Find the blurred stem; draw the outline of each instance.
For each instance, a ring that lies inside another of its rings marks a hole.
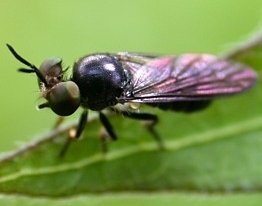
[[[256,32],[250,36],[247,40],[235,47],[229,51],[221,55],[223,59],[235,59],[245,54],[251,50],[253,50],[258,47],[262,46],[262,30],[261,30],[257,32]]]

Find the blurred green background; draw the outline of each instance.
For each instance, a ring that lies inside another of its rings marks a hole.
[[[71,65],[75,59],[86,54],[98,52],[106,52],[129,51],[174,54],[194,52],[219,54],[231,47],[233,43],[241,41],[250,33],[256,30],[261,22],[262,12],[262,4],[260,0],[201,0],[164,0],[160,1],[144,0],[132,0],[88,1],[84,0],[64,1],[60,0],[54,1],[41,1],[35,0],[19,1],[12,0],[0,2],[0,59],[1,77],[0,86],[1,90],[0,125],[0,151],[4,152],[12,150],[22,143],[33,139],[36,135],[49,130],[57,118],[50,110],[36,111],[35,107],[39,101],[39,95],[35,75],[25,75],[17,72],[16,69],[23,66],[10,54],[4,43],[10,43],[21,55],[34,64],[38,65],[46,58],[52,56],[59,56],[63,58],[65,67]]]
[[[34,108],[39,102],[39,93],[34,75],[25,75],[17,72],[16,69],[23,66],[10,53],[4,44],[9,43],[25,58],[38,66],[44,59],[53,56],[59,56],[63,58],[65,66],[72,65],[75,59],[83,55],[98,52],[107,52],[130,51],[169,54],[176,54],[193,52],[219,54],[229,49],[236,42],[240,42],[253,32],[259,28],[262,23],[262,5],[261,0],[165,0],[158,1],[146,0],[130,0],[90,1],[86,0],[50,1],[29,0],[25,1],[11,0],[9,1],[0,1],[0,63],[1,75],[0,86],[1,90],[0,125],[0,152],[5,152],[13,150],[23,143],[34,139],[37,135],[50,130],[56,119],[55,115],[49,110],[38,111]],[[171,194],[168,200],[176,203],[187,201],[187,195],[177,197]],[[194,198],[188,201],[202,204],[206,198],[205,195],[196,202]],[[20,200],[13,199],[13,205],[20,205]],[[83,201],[79,200],[78,205],[85,205],[86,198]],[[100,197],[92,203],[99,206]],[[218,202],[216,198],[210,202],[213,206]],[[241,204],[241,198],[236,197],[237,202]],[[124,195],[124,204],[129,203]],[[27,206],[27,198],[22,202]],[[134,199],[131,198],[130,205],[134,203]],[[154,204],[155,200],[150,199],[150,203]],[[167,199],[162,199],[163,203],[167,203]],[[170,121],[170,129],[174,125]],[[225,206],[231,201],[226,200]],[[72,118],[78,118],[77,113]],[[258,200],[259,195],[253,199]],[[45,206],[45,200],[41,203]],[[141,203],[141,198],[137,200]]]

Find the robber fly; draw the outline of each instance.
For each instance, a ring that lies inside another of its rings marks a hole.
[[[11,46],[7,44],[9,49],[16,59],[30,68],[22,68],[18,71],[25,73],[35,73],[38,79],[41,96],[46,99],[46,102],[40,105],[39,108],[50,108],[55,113],[60,116],[68,116],[72,114],[81,106],[84,110],[80,118],[79,123],[76,129],[75,138],[80,136],[86,124],[88,115],[88,110],[98,111],[100,120],[109,135],[114,141],[118,137],[103,111],[105,109],[118,110],[118,112],[124,116],[141,120],[149,120],[155,123],[158,119],[156,115],[152,114],[139,112],[136,110],[119,110],[116,105],[123,104],[141,103],[167,110],[186,112],[192,112],[206,108],[213,99],[223,96],[227,96],[239,93],[251,88],[255,83],[257,79],[257,73],[245,65],[228,60],[223,60],[208,54],[190,54],[165,56],[141,54],[124,52],[125,53],[103,53],[84,56],[75,61],[73,68],[72,75],[69,79],[65,77],[65,71],[62,67],[62,59],[58,58],[49,58],[42,63],[39,68],[29,62],[19,55]],[[158,140],[157,135],[151,127],[152,135]]]

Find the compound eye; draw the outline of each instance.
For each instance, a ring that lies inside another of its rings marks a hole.
[[[55,113],[60,116],[68,116],[74,113],[80,105],[80,92],[78,87],[75,83],[71,81],[66,81],[68,82],[61,82],[57,84],[53,87],[49,93],[46,98],[48,100],[49,106],[52,110]]]
[[[61,67],[62,59],[60,58],[54,57],[46,59],[43,63],[42,61],[42,63],[39,68],[39,69],[44,76],[46,76],[46,75],[55,77],[59,76],[62,72],[62,65]]]

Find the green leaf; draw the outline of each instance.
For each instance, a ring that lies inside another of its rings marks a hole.
[[[67,140],[68,130],[77,123],[62,126],[40,137],[35,141],[12,153],[3,156],[0,163],[0,192],[11,194],[24,194],[32,196],[62,197],[75,195],[135,191],[162,191],[225,192],[239,192],[262,191],[262,167],[260,163],[260,158],[262,154],[262,118],[260,110],[262,100],[261,81],[249,92],[229,98],[217,100],[206,111],[190,114],[184,114],[160,111],[156,109],[146,108],[141,108],[141,110],[159,114],[160,122],[156,127],[164,141],[165,150],[159,150],[157,143],[153,141],[149,133],[137,121],[128,119],[118,115],[111,115],[110,119],[120,138],[115,142],[108,142],[108,150],[106,154],[102,153],[99,134],[103,133],[98,122],[96,114],[92,114],[82,139],[72,143],[64,158],[59,157],[59,153]],[[225,56],[250,65],[261,75],[262,59],[261,34],[255,40],[248,41]]]

